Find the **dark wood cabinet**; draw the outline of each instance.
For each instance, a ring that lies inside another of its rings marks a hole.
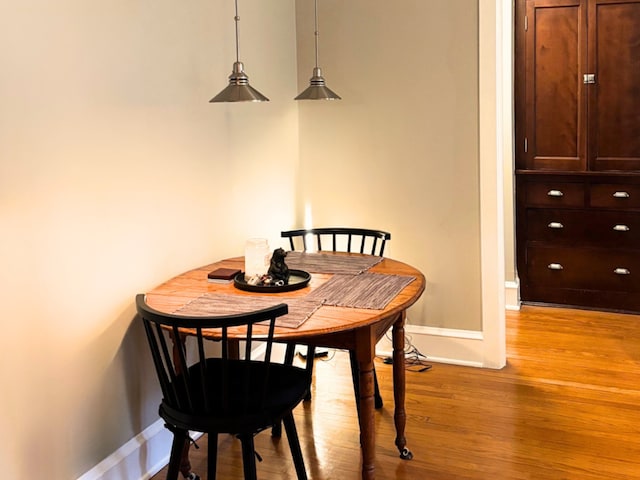
[[[516,7],[516,69],[515,74],[516,130],[516,251],[521,300],[526,303],[547,303],[636,312],[640,312],[640,0],[518,0]]]

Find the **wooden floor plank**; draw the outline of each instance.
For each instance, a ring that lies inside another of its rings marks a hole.
[[[401,460],[394,445],[393,400],[390,366],[379,361],[375,364],[386,407],[376,413],[377,451],[377,478],[407,480],[640,480],[640,316],[556,308],[524,306],[521,312],[507,312],[508,364],[504,369],[495,370],[440,364],[423,373],[407,372],[407,439],[414,456],[412,461]],[[338,352],[325,362],[317,361],[312,401],[301,405],[295,413],[309,478],[313,480],[355,480],[360,478],[360,458],[357,422],[347,354]],[[256,437],[256,449],[265,460],[257,465],[261,480],[289,480],[295,478],[286,439],[272,439],[267,431]],[[222,435],[219,442],[218,479],[231,480],[242,479],[239,441]],[[192,453],[193,468],[206,480],[206,447]],[[164,470],[152,478],[160,480],[167,474]],[[205,436],[199,442],[203,448],[207,441]]]

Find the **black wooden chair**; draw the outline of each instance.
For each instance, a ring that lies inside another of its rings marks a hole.
[[[385,231],[359,228],[343,227],[322,227],[320,228],[298,229],[281,232],[281,238],[289,238],[290,250],[295,251],[331,251],[354,252],[379,256],[383,256],[386,243],[391,239],[391,234]],[[354,389],[357,405],[359,397],[359,368],[354,352],[350,351],[350,358]],[[374,396],[375,408],[379,409],[383,407],[383,402],[379,389],[376,373],[374,368],[374,384],[375,392]],[[290,344],[287,348],[286,361],[290,362],[295,352],[295,345]],[[308,352],[306,361],[313,363],[314,359],[313,352]],[[306,398],[310,398],[310,393]]]
[[[190,441],[189,430],[208,433],[208,480],[214,480],[216,473],[217,439],[219,433],[229,433],[238,437],[242,445],[244,476],[245,480],[256,480],[256,454],[254,448],[254,435],[276,423],[283,422],[293,458],[298,480],[306,480],[307,476],[292,411],[303,399],[309,387],[310,371],[298,367],[272,362],[271,358],[275,319],[289,312],[287,305],[283,304],[246,314],[202,317],[177,315],[162,313],[147,305],[144,294],[136,297],[137,311],[143,322],[160,383],[163,396],[158,413],[174,436],[166,480],[177,480],[181,459]],[[246,329],[246,340],[238,358],[233,358],[234,344],[228,335],[229,329]],[[218,329],[220,342],[207,341],[203,334],[204,329]],[[260,326],[261,336],[253,334],[257,322],[266,322],[269,334],[264,334],[265,327]],[[259,359],[253,358],[257,345],[265,347]]]

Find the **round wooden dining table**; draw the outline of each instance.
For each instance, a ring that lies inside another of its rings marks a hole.
[[[374,362],[376,344],[391,327],[392,333],[393,357],[394,416],[396,431],[395,444],[404,460],[412,458],[405,436],[406,415],[405,410],[405,337],[404,328],[407,309],[417,301],[425,289],[425,277],[419,270],[405,263],[387,258],[376,258],[376,263],[364,272],[370,274],[384,274],[375,278],[394,280],[400,277],[410,277],[408,284],[395,293],[383,308],[378,309],[322,304],[303,322],[293,328],[289,326],[277,326],[275,336],[278,342],[329,348],[344,349],[354,352],[359,366],[359,413],[362,459],[362,480],[375,480],[375,419],[374,396]],[[146,301],[152,308],[169,313],[178,313],[196,301],[232,296],[245,303],[264,298],[265,294],[240,289],[233,283],[214,283],[207,280],[207,273],[220,267],[244,270],[244,257],[236,257],[205,265],[178,275],[146,293]],[[267,294],[274,299],[273,304],[311,298],[337,274],[309,272],[311,277],[307,285],[296,290]],[[319,252],[325,257],[338,255],[343,263],[366,256],[350,253]],[[183,473],[190,467],[186,464],[183,468]]]

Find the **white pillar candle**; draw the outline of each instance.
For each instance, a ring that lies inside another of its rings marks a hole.
[[[268,271],[270,260],[270,253],[267,239],[261,238],[251,238],[246,241],[245,250],[245,280],[248,281],[252,278],[261,276],[266,274]]]

